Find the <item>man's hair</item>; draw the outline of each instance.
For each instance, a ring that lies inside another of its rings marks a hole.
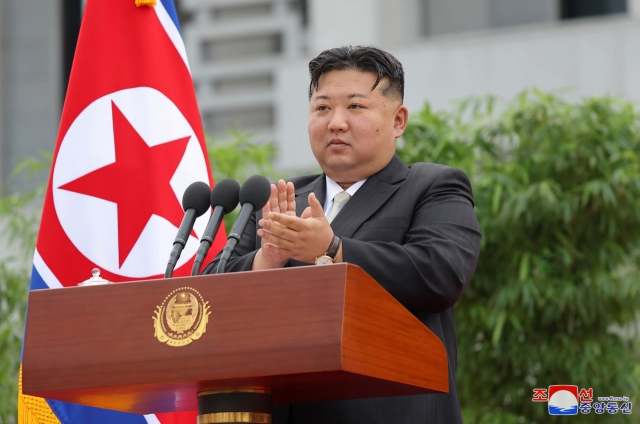
[[[388,97],[397,98],[402,102],[404,97],[404,73],[402,65],[393,55],[374,47],[364,46],[344,46],[323,51],[315,58],[309,62],[309,71],[311,79],[309,90],[309,99],[318,87],[319,79],[322,74],[335,70],[354,70],[362,72],[372,72],[378,76],[371,90],[375,89],[384,78],[388,78],[385,86],[381,88],[382,94]]]

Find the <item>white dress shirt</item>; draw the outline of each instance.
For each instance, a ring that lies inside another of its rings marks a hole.
[[[327,176],[325,176],[326,180],[326,195],[324,203],[324,211],[325,217],[328,217],[330,213],[334,203],[333,198],[339,193],[345,191],[352,196],[353,196],[360,187],[365,183],[366,179],[361,180],[357,182],[350,186],[347,190],[343,190],[341,186]]]

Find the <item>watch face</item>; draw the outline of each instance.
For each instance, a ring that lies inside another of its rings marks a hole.
[[[315,263],[316,265],[320,265],[333,264],[333,262],[330,257],[326,256],[321,256],[316,259]]]

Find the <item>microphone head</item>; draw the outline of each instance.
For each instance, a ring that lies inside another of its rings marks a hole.
[[[240,186],[238,182],[232,179],[224,179],[216,184],[211,192],[210,201],[211,207],[222,206],[224,209],[224,213],[227,214],[235,209],[239,202],[239,198]]]
[[[258,175],[254,175],[246,180],[241,189],[240,188],[239,198],[241,205],[248,202],[254,206],[254,212],[264,207],[269,199],[271,191],[271,186],[269,182],[265,177]]]
[[[198,217],[204,214],[210,207],[209,199],[211,191],[207,183],[197,181],[191,184],[185,191],[183,195],[182,204],[183,209],[185,212],[189,209],[194,209]]]

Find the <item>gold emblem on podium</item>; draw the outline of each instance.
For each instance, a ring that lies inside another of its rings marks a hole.
[[[190,287],[181,287],[171,292],[164,300],[161,306],[157,306],[153,318],[155,331],[154,336],[161,342],[174,347],[180,347],[185,346],[198,339],[206,332],[206,327],[210,313],[210,309],[209,302],[205,302],[198,291]]]

